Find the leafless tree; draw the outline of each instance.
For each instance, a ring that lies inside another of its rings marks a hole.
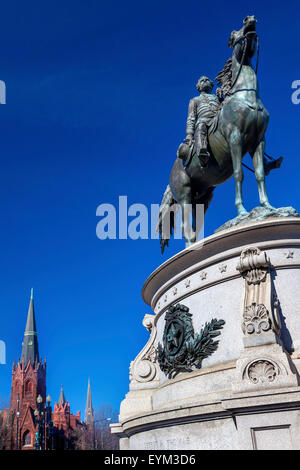
[[[101,405],[95,412],[95,450],[115,450],[119,449],[119,439],[116,435],[111,433],[110,424],[118,420],[118,412],[112,408],[111,404],[107,403]]]
[[[4,419],[4,414],[2,409],[0,412],[0,449],[2,450],[6,450],[13,449],[15,444],[13,437],[13,429],[15,418],[15,417],[14,413],[8,413]]]
[[[1,450],[13,448],[13,439],[12,435],[13,435],[12,431],[14,423],[14,414],[9,413],[9,401],[7,397],[0,395],[0,448]],[[7,412],[5,414],[5,408]]]
[[[94,437],[92,429],[83,425],[77,427],[71,432],[70,437],[70,448],[77,450],[89,450],[94,448]]]
[[[72,447],[77,450],[115,450],[119,449],[119,440],[117,436],[111,433],[110,428],[110,424],[117,421],[118,415],[117,411],[113,409],[110,404],[103,404],[94,412],[94,425],[84,426],[77,427],[72,433],[71,436]]]

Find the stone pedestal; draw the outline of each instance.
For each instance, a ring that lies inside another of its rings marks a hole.
[[[176,449],[300,449],[300,320],[298,309],[300,302],[300,218],[278,218],[240,226],[217,233],[184,250],[162,264],[146,281],[143,288],[143,298],[155,314],[146,314],[143,324],[150,332],[149,341],[130,365],[130,389],[121,405],[119,423],[112,425],[112,431],[120,435],[122,449]]]

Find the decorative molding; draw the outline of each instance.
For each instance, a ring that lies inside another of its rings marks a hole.
[[[260,222],[251,226],[245,226],[243,230],[235,230],[224,232],[218,237],[212,236],[205,239],[202,248],[203,240],[201,242],[202,250],[184,250],[168,260],[154,271],[146,281],[143,287],[143,295],[145,302],[149,304],[154,309],[159,299],[169,288],[182,282],[186,277],[190,277],[197,272],[197,279],[201,270],[206,270],[215,264],[217,270],[217,265],[231,261],[240,256],[241,250],[240,246],[244,244],[247,238],[249,245],[263,245],[265,251],[276,250],[275,257],[276,270],[286,269],[291,269],[291,266],[300,267],[300,261],[296,255],[300,247],[300,240],[299,233],[300,219],[292,219],[278,220],[264,223]],[[194,283],[192,278],[193,289],[197,290],[204,289],[208,289],[221,282],[237,278],[234,274],[234,267],[228,264],[227,270],[231,274],[225,273],[217,278],[209,273],[209,278],[210,282],[201,285],[196,282]],[[290,248],[294,250],[294,261],[290,259],[285,259],[283,252]]]
[[[269,359],[257,359],[248,364],[245,370],[244,374],[244,378],[254,384],[262,383],[262,384],[274,382],[280,374],[280,368],[276,362]]]
[[[135,360],[130,363],[130,390],[153,388],[153,386],[157,386],[158,376],[157,351],[154,344],[156,339],[157,332],[156,327],[154,324],[155,315],[146,314],[143,320],[143,325],[150,333],[150,337],[147,343],[138,355]]]
[[[173,292],[174,287],[178,288],[177,293],[176,301],[180,302],[183,301],[187,293],[190,294],[210,289],[217,285],[238,279],[241,275],[237,270],[235,271],[234,266],[236,266],[235,257],[241,255],[236,250],[232,250],[230,257],[227,254],[221,258],[222,262],[227,265],[227,271],[220,276],[218,266],[216,266],[216,272],[208,270],[215,262],[220,260],[220,256],[217,260],[210,259],[210,263],[199,263],[193,266],[193,269],[187,270],[184,275],[178,275],[172,278],[158,289],[153,297],[151,305],[157,314],[157,319],[166,312],[166,308],[174,302],[174,297],[168,294],[168,302],[163,304],[162,300],[166,292]],[[283,247],[280,252],[279,250],[273,255],[275,256],[274,265],[276,265],[276,272],[290,268],[300,269],[300,262],[297,262],[295,254],[293,259],[285,259]],[[278,248],[275,241],[267,243],[263,243],[271,250]],[[190,281],[190,289],[185,288],[184,282],[187,277]],[[297,245],[293,239],[293,244]],[[158,307],[159,302],[160,306]]]
[[[270,264],[270,260],[265,252],[261,252],[257,247],[248,247],[242,251],[239,262],[236,269],[239,271],[249,285],[259,284],[265,280],[267,275],[268,269]]]
[[[270,260],[266,253],[261,251],[256,247],[251,246],[242,251],[237,268],[245,280],[243,309],[242,314],[242,330],[244,334],[244,348],[237,362],[235,375],[236,381],[232,383],[232,388],[235,393],[264,389],[298,386],[298,377],[290,363],[289,357],[283,347],[280,336],[279,304],[271,278],[270,271]]]
[[[236,367],[236,380],[232,385],[232,389],[234,393],[239,393],[247,391],[263,390],[272,388],[293,387],[298,386],[298,375],[295,368],[291,364],[289,356],[283,349],[281,345],[274,343],[270,343],[255,347],[245,348],[237,362]]]
[[[278,336],[280,332],[280,322],[278,312],[278,307],[279,303],[272,287],[270,272],[270,260],[265,252],[261,252],[257,247],[248,247],[242,251],[237,268],[245,280],[244,301],[242,317],[242,330],[245,336],[257,336],[262,335],[271,330]],[[254,345],[250,342],[249,346]],[[276,341],[275,336],[273,341]]]
[[[267,331],[271,329],[271,324],[267,309],[262,303],[257,305],[254,301],[251,305],[245,307],[243,318],[244,320],[242,324],[242,327],[244,334],[259,334]]]

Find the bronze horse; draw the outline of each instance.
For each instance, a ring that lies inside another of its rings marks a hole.
[[[229,46],[233,48],[233,54],[217,77],[224,100],[209,130],[208,143],[208,149],[211,155],[206,166],[202,166],[192,146],[188,160],[185,165],[178,155],[171,172],[170,179],[161,204],[159,218],[158,228],[161,238],[161,250],[168,244],[169,236],[164,236],[163,226],[166,217],[170,218],[171,212],[171,234],[174,227],[174,215],[170,209],[177,203],[182,208],[182,229],[187,247],[195,242],[197,238],[195,219],[195,211],[196,204],[203,204],[206,211],[212,199],[214,189],[234,175],[236,192],[235,203],[239,217],[247,213],[242,200],[242,187],[243,177],[242,160],[247,152],[251,155],[258,187],[260,204],[267,209],[272,209],[267,196],[265,185],[265,166],[264,162],[265,134],[268,125],[269,115],[260,98],[256,72],[251,65],[251,59],[255,54],[257,42],[256,25],[257,19],[253,16],[247,16],[243,22],[243,27],[238,31],[232,31],[229,41]],[[188,213],[191,206],[193,210],[193,224],[190,223]],[[282,159],[273,163],[273,168],[279,167]]]

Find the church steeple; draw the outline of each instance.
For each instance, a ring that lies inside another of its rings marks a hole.
[[[24,361],[25,367],[29,360],[33,366],[36,360],[39,361],[39,355],[37,335],[35,316],[33,296],[33,289],[31,289],[31,294],[28,312],[27,319],[26,327],[24,335],[24,340],[22,346],[22,351],[21,360]]]
[[[90,382],[90,377],[88,380],[87,400],[86,405],[85,418],[85,422],[86,424],[90,424],[94,422],[94,417],[92,403],[91,391]]]
[[[58,402],[58,406],[59,404],[60,406],[65,404],[66,402],[67,404],[63,389],[63,385],[61,385],[61,389],[59,398]]]

